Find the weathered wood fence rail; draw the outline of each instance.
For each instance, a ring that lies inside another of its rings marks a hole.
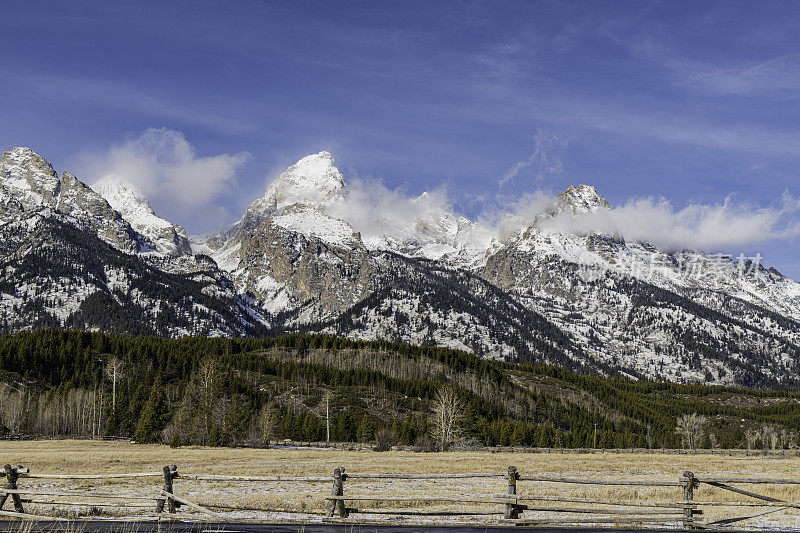
[[[128,512],[124,520],[179,519],[199,519],[198,515],[187,513],[184,508],[203,515],[202,520],[237,521],[221,511],[251,511],[321,515],[325,521],[349,523],[387,523],[386,519],[378,520],[377,515],[436,517],[484,517],[484,522],[537,526],[552,525],[656,525],[689,529],[719,529],[751,519],[800,507],[800,501],[785,501],[733,485],[800,485],[800,479],[778,479],[699,477],[688,471],[674,480],[576,478],[521,474],[513,466],[503,473],[409,474],[374,473],[347,473],[343,467],[336,468],[331,476],[255,476],[179,473],[177,465],[166,466],[159,472],[108,474],[39,474],[19,465],[5,465],[0,475],[6,482],[0,493],[0,517],[54,520],[59,516],[25,512],[25,505],[57,508],[68,507],[113,508]],[[223,482],[237,484],[254,482],[287,484],[285,507],[234,504],[233,495],[226,495],[226,501],[200,504],[176,494],[176,481]],[[164,485],[156,494],[140,495],[119,492],[66,490],[20,486],[20,480],[59,480],[76,482],[133,480],[137,478],[151,478]],[[664,489],[670,491],[663,502],[646,499],[609,499],[572,496],[556,489],[560,485],[575,485]],[[471,489],[490,487],[491,480],[497,480],[497,489],[505,484],[505,492],[485,495],[464,495],[462,489],[436,495],[429,486],[422,494],[403,494],[381,493],[378,488],[379,483],[390,483],[393,490],[414,488],[396,482],[438,483],[447,480],[478,481]],[[295,489],[299,483],[330,484],[330,495],[320,497],[326,502],[323,509],[292,508],[291,499],[299,494]],[[706,522],[701,519],[704,507],[741,508],[761,508],[756,511]],[[694,498],[702,485],[736,494],[740,501],[702,501]],[[14,511],[3,508],[10,497]],[[359,495],[358,488],[366,488],[368,493]]]

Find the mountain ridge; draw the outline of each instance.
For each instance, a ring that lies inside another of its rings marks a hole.
[[[128,325],[132,316],[149,323],[143,331],[168,336],[192,334],[239,336],[315,331],[371,340],[379,338],[464,349],[488,358],[549,362],[582,371],[697,383],[795,386],[800,360],[800,284],[760,264],[692,251],[663,251],[646,242],[627,242],[622,236],[591,232],[564,232],[561,222],[611,210],[608,202],[590,185],[571,186],[528,220],[502,238],[458,214],[427,192],[392,210],[387,204],[362,212],[364,190],[350,188],[328,151],[306,156],[283,172],[232,226],[196,237],[152,211],[146,197],[122,177],[106,177],[91,188],[66,171],[60,180],[49,162],[28,148],[6,151],[0,165],[0,237],[7,239],[0,249],[0,308],[9,331],[42,325],[106,330],[117,316]],[[93,238],[104,242],[103,262],[126,267],[102,268],[80,254],[92,254]],[[93,316],[100,308],[85,301],[105,301],[113,310],[110,317]],[[54,246],[62,251],[63,258],[44,251]]]

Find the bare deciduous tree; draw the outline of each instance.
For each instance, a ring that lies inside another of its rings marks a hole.
[[[112,382],[112,410],[116,411],[116,387],[118,382],[124,377],[123,372],[124,364],[122,360],[115,356],[114,355],[106,364],[105,371],[106,375]]]
[[[697,449],[701,437],[705,426],[707,422],[706,418],[696,413],[684,415],[677,419],[676,432],[681,436],[685,446],[691,450]]]
[[[212,408],[214,400],[214,387],[217,371],[217,364],[215,359],[207,358],[201,363],[197,374],[197,378],[201,393],[201,407],[203,412],[204,426],[204,430],[206,437],[210,434],[213,423]]]
[[[779,429],[774,426],[769,426],[764,428],[765,438],[765,443],[769,443],[770,448],[774,451],[778,448],[779,438]]]
[[[437,393],[433,406],[432,435],[440,452],[448,449],[459,437],[461,433],[461,427],[463,419],[463,406],[455,390],[448,387],[442,387]]]
[[[276,407],[273,403],[262,406],[257,419],[257,426],[260,445],[265,446],[269,445],[270,438],[274,432],[278,417],[278,413]]]
[[[745,433],[746,445],[748,450],[752,450],[755,446],[756,443],[760,437],[760,431],[750,428]]]
[[[0,403],[0,420],[8,429],[13,434],[19,434],[25,414],[24,405],[25,401],[24,392],[6,384],[1,384],[0,395],[3,399]]]

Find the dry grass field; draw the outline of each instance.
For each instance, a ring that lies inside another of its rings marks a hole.
[[[329,477],[335,467],[343,466],[348,473],[393,473],[398,474],[504,472],[513,464],[523,476],[535,474],[580,478],[677,481],[684,470],[691,470],[698,476],[784,478],[800,479],[800,462],[797,458],[706,455],[632,454],[597,453],[587,454],[544,454],[464,452],[435,453],[348,451],[309,449],[274,449],[264,450],[188,447],[173,449],[164,446],[92,441],[37,441],[33,442],[0,442],[0,463],[22,464],[37,474],[102,474],[159,471],[166,465],[175,464],[183,474],[315,476]],[[203,505],[225,505],[248,508],[240,510],[218,509],[230,517],[268,520],[319,519],[313,512],[323,510],[331,482],[247,482],[184,480],[175,480],[175,494]],[[475,497],[505,493],[505,479],[392,480],[352,479],[345,483],[345,495],[429,496],[440,495]],[[681,487],[625,487],[547,483],[519,481],[518,494],[603,499],[675,502],[683,498]],[[155,477],[111,480],[88,480],[20,479],[20,488],[106,492],[136,496],[152,496],[160,490],[161,480]],[[501,507],[495,504],[473,504],[406,502],[360,503],[348,505],[365,509],[422,510],[498,510],[497,515],[479,520],[497,520]],[[55,507],[61,516],[129,516],[146,512],[152,505],[140,500],[141,509],[101,508],[89,505],[77,508]],[[768,527],[800,527],[800,513],[792,509],[760,517],[737,525]],[[800,502],[800,485],[750,485],[741,487],[785,501]],[[740,501],[747,498],[702,484],[694,494],[697,501]],[[715,506],[706,508],[705,521],[757,512],[759,508],[739,508]],[[25,511],[40,514],[54,513],[52,506],[31,503]],[[529,518],[555,515],[528,511],[522,516]]]

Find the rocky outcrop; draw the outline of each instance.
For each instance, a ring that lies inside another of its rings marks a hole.
[[[137,253],[144,244],[141,237],[121,215],[111,207],[105,199],[70,173],[65,171],[62,176],[60,193],[56,206],[57,210],[73,219],[80,227],[95,234],[101,239],[118,249],[128,253]]]
[[[60,181],[57,174],[50,163],[28,148],[18,147],[5,152],[0,160],[0,222],[6,222],[19,219],[27,214],[46,208],[54,208],[57,200],[60,188]]]
[[[562,208],[570,210],[573,214],[588,213],[595,212],[602,209],[609,209],[610,205],[608,201],[597,192],[594,186],[581,184],[577,186],[572,186],[558,195],[558,203]]]
[[[351,239],[346,247],[312,234],[305,234],[282,226],[271,217],[267,217],[251,233],[242,238],[239,253],[240,263],[234,275],[239,285],[265,303],[284,297],[287,309],[309,304],[317,308],[313,316],[331,316],[341,313],[367,296],[372,288],[371,281],[379,272],[379,264],[358,240],[358,234],[351,231]]]
[[[191,246],[184,228],[157,216],[149,204],[148,198],[131,183],[124,179],[108,175],[92,185],[92,189],[102,196],[137,232],[146,237],[152,247],[158,252],[173,257],[191,254]]]

